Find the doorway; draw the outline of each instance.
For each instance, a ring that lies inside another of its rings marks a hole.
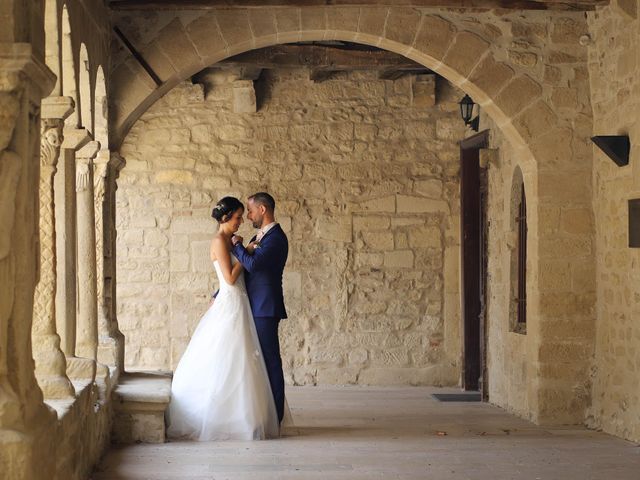
[[[464,390],[481,391],[483,400],[486,400],[486,374],[485,333],[486,277],[487,249],[486,242],[487,224],[486,213],[487,183],[485,171],[480,168],[480,149],[488,148],[488,131],[483,131],[460,142],[461,208],[461,287],[462,345],[462,386]]]

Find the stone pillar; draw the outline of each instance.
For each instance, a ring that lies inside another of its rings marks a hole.
[[[57,170],[54,181],[56,231],[57,277],[56,306],[56,317],[57,331],[61,339],[61,346],[67,360],[67,375],[72,379],[84,379],[93,378],[95,374],[95,361],[75,357],[76,329],[76,296],[76,243],[76,194],[75,190],[76,176],[75,159],[76,151],[85,146],[91,139],[88,130],[65,126],[63,132],[64,138]]]
[[[94,161],[94,189],[96,232],[96,242],[98,325],[98,361],[102,364],[115,367],[118,372],[123,371],[124,361],[124,337],[118,327],[115,308],[115,296],[113,290],[115,286],[115,197],[116,179],[123,162],[119,156],[107,150],[101,150]]]
[[[51,97],[44,100],[42,106],[42,126],[40,160],[41,167],[39,192],[40,198],[40,278],[35,290],[34,301],[34,314],[32,336],[36,378],[45,398],[72,398],[76,392],[66,374],[66,359],[60,348],[60,338],[56,331],[55,295],[56,291],[56,256],[53,178],[56,168],[62,141],[63,122],[73,109],[73,100],[68,97]]]
[[[29,31],[29,25],[37,27],[38,21],[33,2],[19,2],[12,6],[10,1],[3,13],[11,12],[3,17],[3,41],[0,45],[0,471],[3,477],[19,480],[37,478],[45,471],[53,471],[53,455],[45,455],[55,423],[55,416],[42,401],[42,394],[35,377],[31,345],[31,334],[34,290],[37,278],[37,261],[38,213],[37,208],[40,144],[40,102],[53,88],[55,77],[28,43],[13,43],[6,38]]]
[[[97,325],[97,295],[96,272],[96,243],[93,177],[93,159],[99,150],[99,142],[91,141],[76,153],[76,185],[77,217],[77,249],[78,313],[76,335],[76,355],[93,360],[97,359],[98,332]]]

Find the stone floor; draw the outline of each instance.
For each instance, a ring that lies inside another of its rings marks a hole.
[[[186,443],[179,442],[156,445],[134,445],[111,449],[93,474],[93,480],[246,479],[483,479],[580,480],[597,479],[640,480],[640,446],[610,436],[578,427],[540,428],[488,404],[472,403],[441,403],[431,398],[431,393],[453,391],[432,388],[313,387],[288,388],[287,393],[295,424],[282,439],[257,442]]]

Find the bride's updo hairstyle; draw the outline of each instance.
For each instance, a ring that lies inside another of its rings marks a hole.
[[[218,201],[216,205],[213,208],[212,213],[212,217],[220,224],[224,223],[230,219],[234,212],[240,209],[244,210],[244,206],[242,202],[235,197],[227,196]]]

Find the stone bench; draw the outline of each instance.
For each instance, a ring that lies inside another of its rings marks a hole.
[[[114,418],[112,432],[112,442],[117,443],[163,443],[165,439],[165,421],[164,416],[171,397],[171,374],[160,372],[127,372],[122,375],[118,384],[113,390],[113,398]]]

